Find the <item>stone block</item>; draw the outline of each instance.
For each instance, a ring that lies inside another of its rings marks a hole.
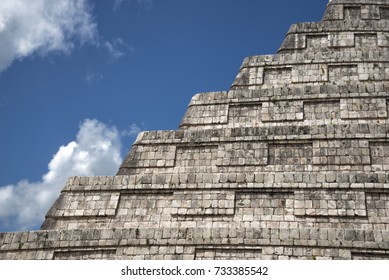
[[[233,143],[227,143],[219,145],[218,156],[218,166],[256,166],[267,165],[268,157],[268,147],[267,143],[253,142],[237,142]]]
[[[363,192],[337,191],[313,191],[309,192],[303,191],[295,192],[294,205],[294,215],[299,216],[367,216],[365,193]]]
[[[341,141],[335,140],[337,141],[314,141],[313,146],[313,154],[314,164],[319,165],[366,165],[371,163],[369,154],[370,156],[369,142],[365,140],[345,140]]]
[[[302,101],[282,101],[278,102],[264,102],[262,105],[262,122],[275,122],[294,121],[303,120],[303,116],[304,110]]]
[[[130,152],[122,164],[121,168],[135,168],[158,167],[173,167],[174,165],[176,153],[176,147],[170,145],[148,146],[144,146],[136,145],[132,147]]]

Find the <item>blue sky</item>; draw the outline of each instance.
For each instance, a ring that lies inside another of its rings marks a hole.
[[[228,90],[234,79],[244,58],[251,55],[276,53],[291,23],[320,20],[328,0],[285,0],[273,1],[249,0],[1,0],[0,7],[0,231],[9,231],[39,228],[45,213],[58,195],[67,177],[73,175],[114,175],[123,158],[140,130],[169,130],[177,128],[192,96],[200,92]]]

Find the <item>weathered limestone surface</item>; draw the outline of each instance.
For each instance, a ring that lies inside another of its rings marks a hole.
[[[389,259],[389,0],[331,0],[321,22],[293,24],[278,53],[274,55],[247,57],[229,91],[194,95],[178,131],[141,132],[117,174],[112,177],[74,177],[69,179],[60,196],[47,215],[41,231],[14,233],[0,233],[0,259]]]

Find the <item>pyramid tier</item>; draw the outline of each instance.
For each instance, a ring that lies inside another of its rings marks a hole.
[[[330,0],[324,15],[323,17],[323,21],[355,20],[381,20],[381,21],[389,19],[389,1],[385,0]]]
[[[379,229],[371,230],[336,229],[331,228],[317,229],[308,227],[296,228],[222,228],[215,226],[211,228],[138,228],[116,229],[58,230],[48,231],[38,231],[19,233],[0,233],[0,239],[2,243],[0,259],[67,259],[72,260],[88,259],[177,260],[240,259],[244,260],[257,259],[354,259],[358,260],[369,259],[389,259],[389,231]]]
[[[235,90],[228,92],[216,92],[196,95],[192,100],[180,125],[181,130],[197,130],[248,127],[254,127],[259,130],[278,129],[279,139],[294,139],[293,130],[280,131],[279,126],[288,126],[299,127],[297,130],[312,126],[329,125],[327,129],[331,131],[333,125],[374,124],[379,124],[383,125],[388,123],[389,93],[389,84],[382,82],[368,82],[345,85],[312,85],[264,88],[256,90]],[[345,134],[341,137],[356,137],[351,130],[349,135]]]
[[[59,229],[63,230],[103,228],[195,228],[199,227],[210,228],[216,227],[225,228],[293,228],[310,227],[320,229],[330,228],[339,229],[371,230],[378,229],[389,230],[389,172],[377,172],[347,171],[314,173],[297,171],[269,172],[254,171],[250,172],[236,172],[217,174],[186,173],[138,175],[106,177],[78,177],[70,178],[57,201],[47,215],[43,229]]]
[[[334,52],[329,51],[325,52],[317,52],[311,51],[306,53],[280,54],[276,55],[258,56],[249,57],[245,59],[237,76],[232,85],[232,89],[256,89],[278,87],[292,87],[300,85],[325,85],[329,84],[346,85],[352,83],[376,82],[389,80],[389,48],[364,48],[359,51],[354,49]]]

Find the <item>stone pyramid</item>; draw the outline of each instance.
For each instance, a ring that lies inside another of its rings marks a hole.
[[[141,132],[115,177],[75,177],[69,179],[60,196],[47,215],[41,231],[0,234],[0,259],[295,259],[389,259],[389,124],[388,120],[389,80],[389,0],[331,0],[321,22],[293,24],[278,53],[274,55],[247,57],[229,91],[200,94],[193,97],[178,131]]]

